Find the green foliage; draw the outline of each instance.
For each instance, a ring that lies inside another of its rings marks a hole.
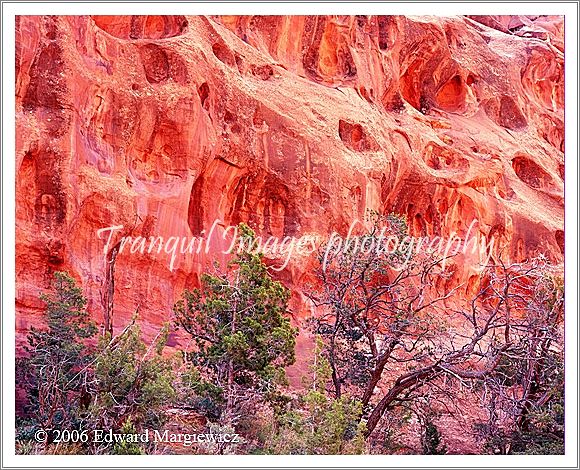
[[[174,308],[178,323],[193,337],[194,349],[187,352],[177,381],[175,360],[163,356],[170,329],[166,324],[151,344],[145,344],[135,320],[116,336],[102,335],[93,347],[96,329],[86,310],[86,300],[72,278],[64,273],[56,273],[53,294],[40,296],[46,304],[46,329],[31,328],[25,357],[17,360],[17,386],[27,394],[27,416],[17,420],[17,453],[108,453],[134,455],[152,451],[146,445],[129,441],[110,443],[39,444],[33,441],[35,429],[110,429],[117,433],[137,434],[146,429],[162,429],[168,406],[175,402],[208,418],[208,432],[241,433],[241,442],[199,444],[194,450],[209,453],[326,454],[357,454],[369,451],[396,452],[402,448],[398,438],[410,415],[401,415],[401,406],[390,407],[373,437],[366,442],[369,405],[362,397],[371,376],[382,376],[377,364],[389,337],[394,346],[421,345],[420,338],[430,340],[437,331],[423,330],[426,320],[410,307],[404,312],[401,299],[417,296],[411,284],[395,284],[366,298],[356,289],[386,285],[393,264],[404,251],[387,258],[362,257],[350,251],[331,260],[323,288],[340,286],[339,291],[326,290],[326,307],[331,314],[318,320],[313,360],[301,396],[284,395],[285,368],[294,362],[297,331],[287,318],[288,290],[271,278],[260,254],[241,251],[229,264],[227,273],[203,274],[201,288],[185,292]],[[485,391],[489,419],[476,425],[487,452],[519,454],[562,454],[564,450],[564,376],[561,322],[563,315],[563,282],[552,273],[543,273],[531,282],[523,283],[518,295],[511,298],[513,311],[526,313],[510,324],[510,340],[494,368],[485,374],[477,391]],[[421,452],[431,455],[447,453],[432,414],[422,413]],[[405,220],[393,216],[389,222],[401,239],[407,230]],[[416,387],[405,399],[416,404],[423,391]],[[242,224],[241,231],[251,242],[254,233]],[[494,343],[501,335],[491,337],[490,347],[500,350]],[[413,368],[404,354],[396,356]],[[382,315],[365,316],[372,309]],[[409,280],[416,277],[414,271],[407,271]],[[375,294],[383,300],[375,305]]]
[[[120,420],[131,423],[149,424],[154,426],[162,424],[164,419],[162,407],[172,402],[176,392],[173,387],[174,375],[172,369],[173,365],[170,360],[163,358],[162,354],[167,338],[168,325],[164,326],[155,342],[148,349],[142,340],[139,327],[133,322],[122,334],[112,340],[108,334],[100,338],[97,358],[94,365],[94,398],[91,408],[91,413],[98,421],[98,425],[113,428]]]
[[[135,442],[131,442],[128,440],[122,440],[113,444],[112,454],[119,455],[140,455],[144,454],[143,448],[141,443]],[[138,432],[132,421],[130,417],[125,421],[119,432],[126,435],[131,434],[135,435]]]
[[[275,427],[265,447],[265,453],[284,454],[359,454],[365,451],[365,442],[364,438],[365,426],[360,421],[362,406],[361,402],[345,395],[338,399],[329,398],[326,392],[326,384],[330,380],[331,372],[328,361],[323,354],[324,345],[321,338],[317,336],[315,344],[313,363],[310,367],[310,377],[303,379],[303,383],[309,390],[306,394],[289,403],[285,410],[275,414]]]
[[[563,358],[559,357],[561,367],[553,374],[547,390],[549,399],[531,408],[528,419],[523,424],[514,434],[513,439],[514,443],[512,451],[515,454],[564,455],[564,435],[565,427],[564,398],[564,377]]]
[[[26,357],[17,360],[17,384],[27,393],[27,403],[26,410],[33,428],[39,427],[48,428],[68,426],[72,429],[79,425],[81,404],[80,400],[86,392],[88,366],[94,356],[91,350],[85,344],[84,340],[93,337],[97,331],[86,310],[86,299],[72,277],[65,273],[57,272],[54,276],[54,294],[42,294],[40,298],[46,303],[45,317],[47,325],[46,329],[31,328],[27,338],[28,343],[25,347]]]
[[[163,328],[155,342],[148,349],[141,339],[139,328],[133,323],[114,339],[109,334],[99,337],[97,346],[89,348],[84,342],[96,335],[96,328],[85,308],[86,300],[72,278],[67,273],[55,273],[54,294],[40,296],[46,303],[46,329],[32,328],[28,336],[27,357],[17,360],[17,386],[27,391],[26,418],[21,418],[17,424],[17,433],[21,451],[26,452],[35,446],[25,444],[34,440],[34,432],[39,429],[84,430],[90,433],[95,429],[134,429],[138,426],[159,426],[163,421],[163,408],[174,398],[172,363],[161,356],[168,336],[168,324]],[[62,443],[55,446],[47,445],[43,452],[100,453],[104,452],[135,453],[141,448],[119,445],[114,448],[110,445],[94,447],[92,441],[70,444]]]
[[[307,389],[311,389],[320,392],[325,392],[327,383],[330,381],[332,374],[330,363],[324,354],[325,348],[324,342],[321,336],[317,335],[315,339],[315,345],[313,353],[314,359],[313,363],[309,366],[311,376],[302,378],[302,382]]]
[[[212,421],[219,419],[221,410],[225,403],[223,388],[203,378],[198,369],[191,365],[188,365],[186,370],[181,373],[179,386],[179,402],[186,406],[191,408],[205,416]]]
[[[429,419],[427,419],[424,424],[424,427],[422,437],[422,449],[424,455],[443,455],[447,453],[447,449],[445,445],[441,443],[441,435],[436,425]]]
[[[221,409],[232,405],[234,389],[242,393],[256,393],[264,397],[273,392],[284,376],[284,368],[295,361],[294,350],[297,330],[291,327],[289,320],[286,316],[289,291],[280,283],[271,278],[260,254],[244,251],[239,253],[228,265],[228,272],[214,275],[202,274],[200,289],[186,290],[174,307],[177,323],[191,335],[195,344],[194,350],[186,356],[206,383],[221,384],[221,393],[225,398],[225,403],[211,396],[212,404]],[[243,236],[252,240],[255,234],[247,227],[241,223],[240,228]],[[204,386],[204,394],[209,390]],[[197,394],[195,385],[192,389]]]
[[[359,420],[362,407],[359,401],[346,396],[336,399],[330,398],[320,391],[311,390],[295,403],[293,408],[283,413],[277,417],[277,428],[266,448],[266,453],[281,454],[359,454],[364,452],[365,448],[364,434],[365,426]]]
[[[63,272],[56,272],[54,275],[54,283],[55,295],[49,295],[43,294],[39,297],[46,303],[46,315],[48,327],[48,339],[68,348],[79,349],[80,347],[74,344],[69,344],[71,339],[89,338],[96,334],[96,327],[92,321],[90,321],[88,313],[85,308],[87,301],[82,293],[82,289],[76,286],[75,280],[69,275]]]

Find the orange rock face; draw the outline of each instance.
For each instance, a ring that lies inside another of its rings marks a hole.
[[[260,235],[281,237],[313,234],[325,238],[333,231],[345,234],[353,220],[363,218],[366,210],[405,214],[414,236],[465,235],[474,221],[472,235],[483,241],[493,237],[503,256],[516,261],[543,253],[558,264],[564,257],[564,128],[563,17],[256,17],[70,16],[66,17],[20,17],[17,21],[16,93],[17,145],[16,217],[17,333],[20,342],[29,326],[39,322],[42,306],[37,294],[48,286],[54,270],[68,270],[82,283],[95,319],[104,327],[123,328],[138,308],[145,333],[150,335],[172,317],[171,307],[185,286],[197,285],[199,274],[215,259],[224,260],[219,242],[208,252],[178,257],[171,271],[168,254],[117,252],[121,236],[191,237],[206,234],[218,219],[217,234],[229,225],[247,221]],[[273,274],[293,290],[292,310],[297,320],[307,315],[310,307],[302,293],[304,283],[312,278],[312,260],[293,258],[285,269]],[[471,280],[477,259],[467,256],[455,263],[453,283]],[[104,252],[106,237],[97,237],[97,230],[112,226],[124,226],[113,234],[108,252]],[[179,334],[173,334],[169,345],[179,344]],[[309,344],[301,338],[299,349]]]

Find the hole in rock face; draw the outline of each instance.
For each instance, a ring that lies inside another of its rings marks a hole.
[[[270,79],[273,76],[274,72],[273,68],[270,65],[266,64],[261,66],[253,65],[251,68],[251,73],[255,76],[265,81]]]
[[[146,79],[151,83],[158,83],[166,81],[169,76],[169,62],[167,54],[161,47],[155,44],[148,44],[141,47],[139,51],[142,63],[145,71]]]
[[[453,112],[458,111],[462,111],[465,105],[465,101],[466,91],[464,83],[459,75],[456,75],[445,83],[438,91],[436,97],[437,104],[442,110]]]
[[[224,115],[224,120],[226,123],[231,124],[235,122],[236,120],[236,118],[233,113],[232,114],[229,110],[225,110]]]
[[[517,176],[529,186],[535,189],[552,189],[554,185],[552,178],[543,168],[528,157],[522,154],[513,158],[512,162],[512,166]]]
[[[188,23],[184,16],[147,16],[140,21],[137,19],[132,20],[132,26],[131,37],[136,38],[153,38],[158,39],[163,38],[174,37],[182,34]]]
[[[343,120],[339,120],[339,136],[346,146],[352,150],[361,151],[373,151],[378,150],[379,147],[375,139],[371,136],[367,134],[361,125],[357,123],[353,124]]]
[[[565,249],[565,235],[564,231],[560,230],[555,231],[555,236],[556,242],[562,254],[563,255],[564,255]]]
[[[467,15],[467,17],[476,22],[486,26],[490,28],[495,29],[502,32],[507,33],[509,32],[506,26],[499,21],[497,16],[491,15]]]
[[[496,98],[491,98],[485,102],[484,107],[486,114],[498,125],[511,130],[518,130],[527,126],[527,122],[525,118],[514,99],[508,96],[502,96],[500,99]]]
[[[412,228],[413,234],[416,236],[422,236],[426,235],[426,225],[424,220],[421,214],[417,213],[414,217],[413,219]]]
[[[359,90],[359,95],[363,98],[368,102],[372,102],[372,101],[365,87],[363,86],[361,86]]]
[[[341,32],[329,17],[312,15],[306,17],[304,25],[304,34],[303,43],[310,45],[305,49],[302,59],[302,65],[306,76],[318,82],[335,82],[336,79],[350,81],[358,74],[354,59],[350,50],[351,45],[349,37]]]
[[[396,27],[396,21],[395,17],[389,15],[387,16],[382,15],[378,17],[378,30],[379,28],[378,36],[379,48],[382,50],[386,50],[390,48],[394,42],[394,36],[397,30]]]
[[[51,150],[43,150],[35,149],[27,152],[18,171],[20,177],[29,179],[27,189],[29,197],[34,200],[33,206],[35,222],[46,227],[51,227],[64,224],[66,217],[66,197],[61,178],[60,164],[62,157]]]
[[[193,185],[190,197],[188,209],[188,224],[193,236],[199,237],[203,229],[204,217],[203,191],[204,185],[204,177],[203,174],[198,176]]]
[[[421,110],[427,104],[422,93],[421,85],[423,82],[420,69],[420,62],[417,60],[409,66],[407,70],[400,78],[400,91],[401,97],[411,105],[414,109]]]
[[[500,101],[499,120],[499,124],[503,127],[513,130],[517,130],[527,126],[527,121],[514,100],[507,96],[503,96]]]
[[[54,241],[49,243],[46,250],[47,256],[47,261],[50,266],[54,269],[56,269],[63,264],[65,260],[64,256],[65,246],[62,242],[58,241]]]
[[[428,224],[432,224],[433,222],[433,207],[431,204],[427,207],[427,211],[425,213],[425,220]]]
[[[161,39],[175,37],[183,34],[188,24],[187,19],[181,15],[106,15],[96,15],[91,17],[98,27],[113,36],[122,39]]]
[[[354,125],[352,128],[351,137],[352,141],[354,144],[358,144],[363,138],[363,133],[362,126],[358,125]]]
[[[528,50],[528,62],[521,72],[521,80],[525,93],[535,102],[542,105],[545,110],[556,111],[564,107],[564,63],[563,58],[558,58],[550,49],[535,46],[531,46]]]
[[[206,81],[199,86],[198,91],[202,107],[207,110],[209,107],[209,102],[208,104],[207,99],[209,96],[209,86]]]
[[[388,111],[400,113],[404,110],[405,106],[404,102],[399,92],[397,90],[395,93],[390,95],[386,94],[383,96],[382,101],[384,108]]]
[[[367,22],[367,17],[363,15],[355,15],[355,18],[357,23],[357,27],[362,28],[364,27]]]
[[[543,115],[540,120],[541,126],[538,130],[543,139],[561,152],[564,152],[564,124],[558,119],[547,115]]]
[[[242,221],[253,227],[261,227],[259,232],[280,237],[289,236],[294,236],[298,231],[300,224],[297,208],[288,187],[277,177],[273,175],[259,172],[241,176],[229,189],[228,196],[228,201],[233,201],[225,218],[227,224],[237,225]]]
[[[451,169],[466,170],[469,168],[469,162],[461,155],[449,147],[444,147],[434,142],[430,142],[424,149],[423,156],[425,163],[431,168],[437,170]]]
[[[444,105],[449,100],[449,96],[455,96],[463,86],[460,76],[455,78],[462,69],[461,65],[454,60],[446,43],[445,34],[442,28],[427,24],[404,20],[405,26],[405,37],[399,55],[400,74],[399,79],[399,87],[402,98],[423,114],[428,114],[432,108],[439,106],[437,94],[441,93],[440,99]]]
[[[238,54],[234,54],[234,59],[238,70],[241,74],[245,74],[247,68],[246,63],[242,57]]]
[[[236,62],[235,57],[231,50],[227,48],[226,44],[216,43],[212,45],[212,50],[217,59],[230,67],[236,67]]]

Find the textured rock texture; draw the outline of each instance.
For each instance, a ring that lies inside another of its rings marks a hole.
[[[72,16],[68,17],[20,17],[16,24],[17,166],[16,195],[17,336],[21,342],[28,326],[39,322],[42,307],[37,294],[48,286],[53,270],[68,270],[83,284],[96,320],[104,327],[123,328],[138,307],[144,330],[149,335],[171,317],[171,306],[183,288],[196,283],[200,272],[215,258],[211,253],[178,257],[174,271],[169,271],[168,256],[103,252],[104,241],[95,235],[99,228],[123,224],[113,244],[123,235],[198,236],[218,218],[226,225],[247,221],[259,234],[279,236],[326,235],[335,230],[344,234],[353,219],[361,219],[367,209],[406,214],[414,235],[464,234],[475,219],[474,233],[481,241],[493,236],[507,259],[518,261],[543,252],[557,264],[563,260],[564,94],[563,55],[563,17],[204,17]],[[293,290],[292,309],[297,320],[309,314],[301,287],[312,277],[309,260],[295,258],[277,277]],[[457,260],[453,282],[464,282],[469,291],[477,258]],[[174,333],[169,344],[177,345],[181,338]],[[309,347],[304,338],[298,347]]]

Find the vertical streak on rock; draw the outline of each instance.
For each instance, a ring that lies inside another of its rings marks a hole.
[[[113,335],[113,318],[114,296],[114,277],[115,261],[119,251],[120,243],[117,243],[107,255],[106,275],[102,295],[102,301],[104,309],[104,332]]]
[[[263,123],[262,128],[259,132],[261,133],[261,141],[263,149],[263,157],[264,167],[267,168],[269,167],[269,153],[268,138],[267,134],[268,132],[268,128],[267,124]]]
[[[311,172],[311,159],[310,150],[307,139],[304,139],[305,159],[305,167],[307,179],[306,186],[306,200],[310,202],[311,196],[312,187]]]
[[[319,49],[326,21],[323,17],[321,26],[319,21],[320,17],[315,16],[313,17],[307,17],[304,32],[305,41],[309,41],[305,47],[306,50],[303,54],[303,67],[305,72],[308,77],[316,81],[321,81],[322,79],[318,71]]]

